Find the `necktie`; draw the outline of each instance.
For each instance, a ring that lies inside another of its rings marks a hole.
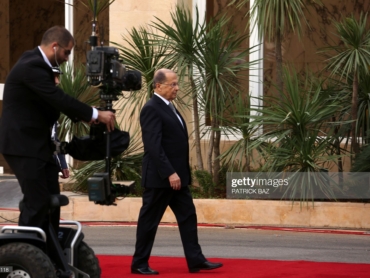
[[[175,108],[171,102],[167,105],[171,108],[171,109],[176,115],[177,117],[177,114]]]
[[[184,127],[184,126],[180,118],[175,109],[175,108],[171,102],[170,101],[168,105],[170,108],[174,113],[180,122],[183,127]]]

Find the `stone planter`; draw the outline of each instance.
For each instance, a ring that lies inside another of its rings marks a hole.
[[[242,200],[214,199],[194,199],[199,223],[228,225],[239,226],[271,226],[325,228],[339,228],[362,229],[370,228],[370,204],[357,203],[325,202],[316,202],[312,208],[312,203],[302,205],[298,202],[294,203],[287,201]],[[96,205],[88,200],[87,196],[77,196],[69,195],[70,204],[62,209],[62,218],[65,219],[81,221],[106,221],[129,222],[136,222],[142,202],[140,198],[127,198],[117,201],[117,206],[104,206]],[[171,210],[168,207],[162,219],[162,223],[176,223],[176,220]]]

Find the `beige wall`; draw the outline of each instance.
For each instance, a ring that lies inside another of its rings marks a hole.
[[[349,16],[353,14],[358,17],[361,12],[365,13],[370,11],[370,1],[366,0],[323,0],[323,6],[316,4],[309,6],[305,13],[309,25],[302,23],[303,30],[301,40],[297,36],[291,33],[286,36],[283,41],[283,62],[290,66],[294,66],[298,72],[305,74],[309,68],[312,71],[317,72],[321,70],[325,64],[323,56],[317,52],[322,48],[328,46],[328,44],[334,45],[338,42],[338,38],[335,34],[336,30],[334,26],[334,20],[339,21],[345,16]],[[276,94],[275,89],[272,84],[276,81],[275,45],[271,42],[265,42],[264,49],[264,95]]]
[[[110,7],[110,40],[117,43],[123,44],[122,35],[127,35],[127,30],[130,30],[134,27],[144,26],[152,21],[157,17],[167,23],[171,22],[170,12],[180,0],[133,0],[129,1],[125,0],[116,0]]]

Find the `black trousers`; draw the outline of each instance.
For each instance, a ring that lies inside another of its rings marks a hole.
[[[19,226],[32,226],[41,228],[47,232],[49,222],[48,211],[49,213],[50,196],[53,194],[60,194],[58,175],[59,169],[51,155],[49,162],[35,158],[9,155],[4,155],[5,159],[14,173],[20,185],[23,195],[23,206],[20,213],[19,222]],[[60,208],[55,208],[51,214],[50,219],[51,222],[56,233],[58,231],[60,215]]]
[[[194,204],[188,187],[184,187],[179,190],[174,190],[171,188],[146,188],[143,194],[143,204],[140,211],[137,228],[135,251],[132,262],[132,267],[138,268],[147,267],[150,255],[153,245],[158,226],[168,205],[175,215],[178,225],[188,267],[190,268],[206,261],[198,242],[197,225],[197,218]]]

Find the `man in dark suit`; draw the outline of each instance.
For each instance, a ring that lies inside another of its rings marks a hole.
[[[149,275],[158,274],[158,272],[150,268],[148,262],[158,226],[168,205],[174,213],[178,224],[187,264],[190,272],[197,272],[201,270],[208,270],[221,267],[222,263],[212,263],[206,260],[198,243],[196,211],[188,185],[192,184],[189,161],[189,149],[187,129],[184,119],[170,102],[176,98],[179,87],[176,73],[168,69],[160,69],[155,73],[153,83],[155,90],[153,97],[145,104],[141,111],[140,118],[144,148],[142,179],[142,185],[145,189],[143,195],[143,204],[139,216],[137,228],[137,239],[131,269],[131,273]]]
[[[10,72],[5,83],[3,98],[3,108],[0,125],[0,151],[15,174],[18,180],[24,195],[19,220],[19,226],[33,226],[47,229],[48,221],[47,213],[49,208],[50,194],[60,194],[58,179],[58,168],[53,157],[55,147],[51,140],[51,128],[58,118],[60,111],[75,121],[81,121],[89,122],[97,120],[106,124],[109,131],[113,130],[115,117],[111,111],[100,111],[85,104],[64,93],[60,88],[56,86],[51,68],[67,61],[74,45],[74,39],[67,29],[61,26],[54,26],[44,33],[40,46],[23,54]],[[60,210],[55,210],[51,221],[55,230],[58,230]]]

